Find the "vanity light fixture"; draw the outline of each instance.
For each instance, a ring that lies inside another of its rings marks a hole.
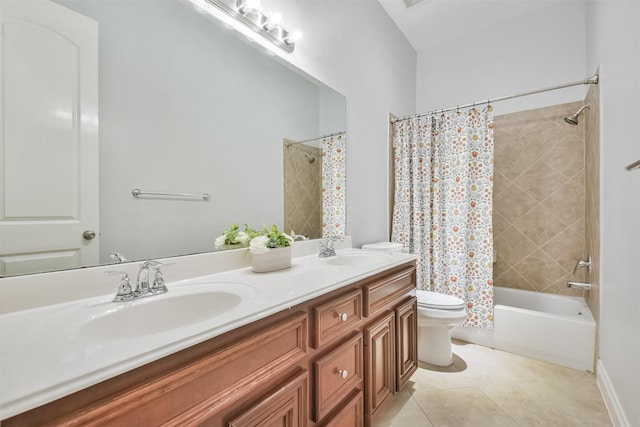
[[[282,49],[288,53],[292,53],[295,48],[295,43],[301,38],[302,34],[300,31],[288,31],[282,25],[282,15],[277,12],[269,13],[263,12],[260,0],[188,0],[200,11],[208,11],[203,5],[212,5],[219,11],[224,12],[227,18],[231,17],[234,21],[239,22],[256,34],[260,35],[269,41],[274,45]]]

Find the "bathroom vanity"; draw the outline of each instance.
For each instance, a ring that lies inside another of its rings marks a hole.
[[[245,268],[169,285],[169,294],[181,292],[180,286],[204,286],[209,283],[236,283],[251,287],[254,291],[244,294],[241,302],[210,323],[207,319],[178,329],[186,337],[156,333],[105,337],[104,342],[83,347],[69,341],[70,357],[91,358],[105,366],[92,366],[81,360],[85,367],[69,374],[68,380],[79,387],[84,378],[93,378],[93,384],[3,420],[1,426],[48,425],[176,425],[246,426],[251,425],[324,426],[367,426],[401,388],[417,368],[417,310],[415,294],[415,260],[411,255],[375,256],[355,250],[341,251],[331,260],[323,260],[314,255],[294,259],[292,269],[260,275]],[[121,373],[96,382],[96,371],[115,372],[108,364],[125,367]],[[60,360],[53,350],[52,358],[42,357],[43,362],[52,362],[43,371],[66,368],[55,364]],[[106,353],[101,356],[78,356],[81,351],[89,352],[91,346]],[[155,359],[127,371],[132,360],[143,360]],[[58,379],[51,387],[63,389],[65,381]],[[162,346],[156,339],[173,341]],[[102,334],[102,329],[91,329],[92,334]],[[168,308],[163,316],[172,316]],[[12,382],[20,375],[9,376]]]

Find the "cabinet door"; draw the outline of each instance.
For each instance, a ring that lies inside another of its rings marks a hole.
[[[246,409],[238,416],[226,424],[229,427],[250,427],[254,426],[285,427],[292,427],[305,426],[307,422],[307,387],[308,375],[307,371],[303,371],[266,396],[260,401]]]
[[[360,427],[364,425],[364,421],[363,394],[361,390],[341,408],[337,414],[324,424],[321,425],[324,427]]]
[[[364,329],[365,360],[365,414],[368,426],[371,422],[371,418],[387,398],[395,392],[395,312],[388,312]]]
[[[396,343],[397,347],[396,358],[396,369],[397,373],[396,384],[396,390],[398,393],[417,369],[418,360],[417,355],[417,299],[413,297],[403,304],[396,308]]]

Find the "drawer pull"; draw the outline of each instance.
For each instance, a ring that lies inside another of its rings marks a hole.
[[[342,379],[346,379],[348,376],[348,371],[346,370],[339,370],[338,373]]]
[[[348,317],[348,314],[343,312],[342,314],[341,312],[338,316],[342,322],[347,321]]]

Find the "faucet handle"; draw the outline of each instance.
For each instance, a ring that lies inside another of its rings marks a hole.
[[[153,270],[154,276],[153,280],[150,284],[150,291],[154,293],[163,293],[168,291],[165,282],[161,268],[170,266],[176,263],[164,263],[156,261],[150,261],[150,266]]]
[[[127,301],[133,299],[134,295],[132,287],[130,283],[130,278],[126,272],[118,271],[107,271],[106,273],[113,276],[117,275],[121,276],[116,295],[112,301],[117,302]]]
[[[587,260],[579,260],[574,267],[573,272],[574,275],[580,267],[581,268],[586,267],[587,269],[587,274],[590,275],[592,270],[592,267],[591,256],[589,255]]]
[[[320,254],[319,252],[319,257],[323,258],[332,256],[336,255],[334,247],[334,242],[339,241],[344,241],[344,236],[330,236],[322,240],[321,245]]]
[[[345,236],[335,235],[337,236],[330,236],[326,238],[326,242],[327,246],[332,247],[335,242],[340,241],[338,242],[343,242],[345,238]]]
[[[116,261],[116,263],[120,263],[127,262],[128,260],[128,259],[118,252],[114,252],[109,254],[110,258]]]

